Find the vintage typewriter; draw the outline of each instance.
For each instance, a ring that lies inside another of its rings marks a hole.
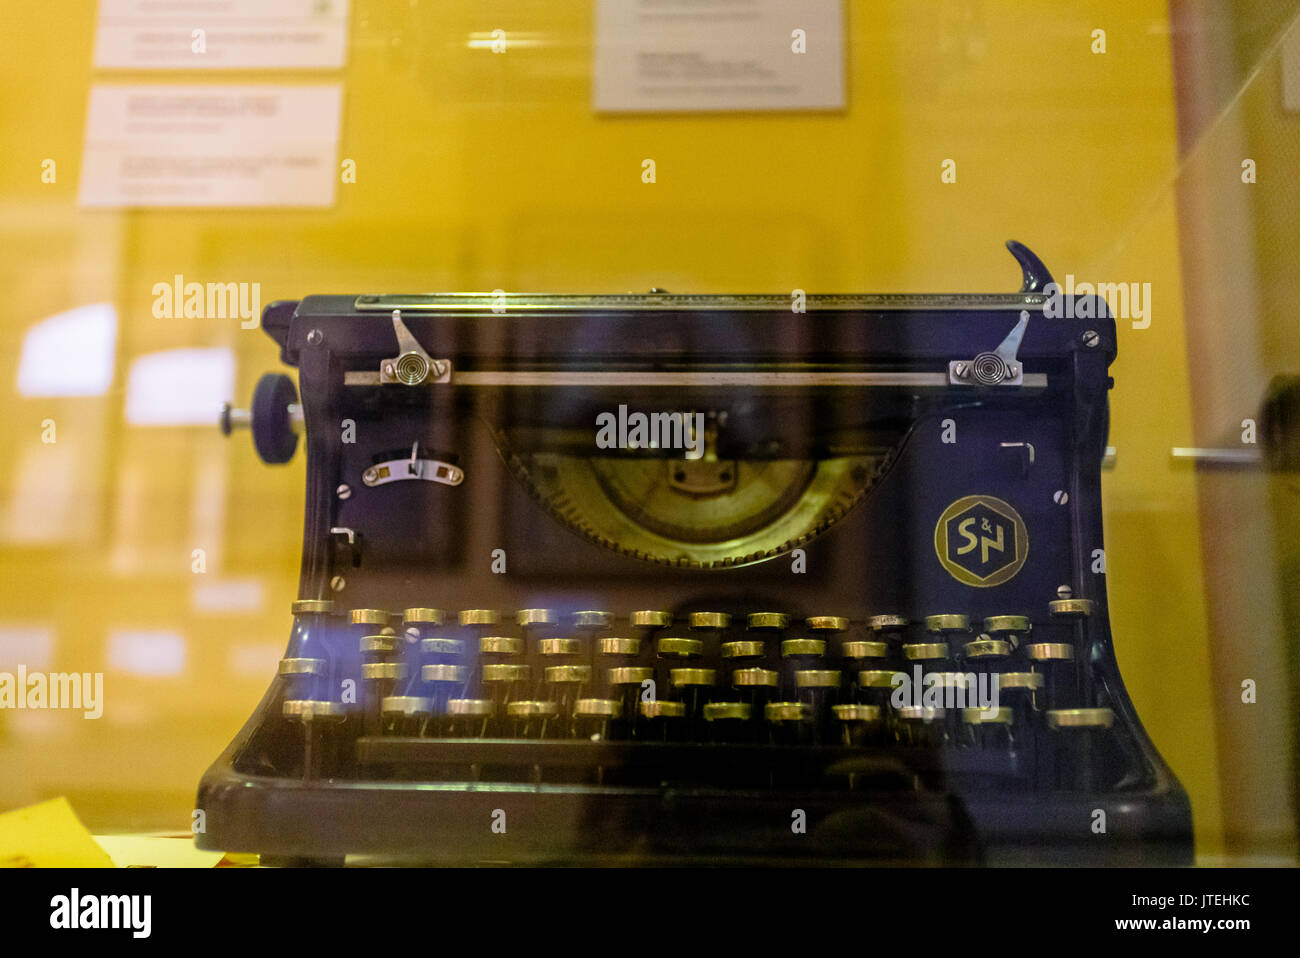
[[[1107,616],[1099,497],[1116,329],[1103,300],[1078,297],[1062,320],[1044,314],[1056,287],[1035,254],[1011,242],[1024,282],[1017,294],[716,296],[680,295],[322,295],[268,305],[261,322],[299,378],[263,376],[249,410],[223,410],[223,429],[247,426],[264,461],[287,462],[304,436],[307,473],[301,580],[287,649],[263,702],[199,785],[203,848],[261,853],[266,863],[408,862],[433,863],[1190,863],[1189,799],[1144,733],[1117,671]]]

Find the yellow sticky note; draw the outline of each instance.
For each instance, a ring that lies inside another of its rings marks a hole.
[[[61,797],[5,813],[0,814],[0,867],[114,867],[111,858],[95,841],[89,832],[76,816],[66,798]]]
[[[195,848],[193,836],[188,834],[182,836],[130,835],[95,836],[95,840],[107,852],[118,867],[214,867],[223,858],[223,853],[199,850]]]

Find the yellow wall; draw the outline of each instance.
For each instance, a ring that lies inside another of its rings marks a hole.
[[[190,279],[261,282],[264,301],[318,292],[457,290],[620,291],[662,286],[675,291],[975,291],[1016,289],[1020,275],[1001,244],[1011,236],[1030,244],[1059,276],[1153,283],[1155,314],[1150,330],[1121,329],[1112,439],[1121,465],[1105,482],[1113,621],[1120,664],[1149,732],[1191,791],[1202,849],[1217,849],[1219,812],[1192,476],[1168,468],[1169,436],[1188,415],[1176,226],[1167,182],[1176,154],[1165,2],[848,3],[848,109],[841,113],[597,118],[590,109],[591,3],[532,0],[419,3],[354,2],[340,155],[357,160],[358,179],[328,212],[78,212],[75,191],[91,79],[148,82],[190,79],[180,74],[131,75],[91,70],[93,3],[56,0],[35,5],[5,4],[0,30],[12,37],[0,69],[0,264],[8,315],[0,333],[1,444],[0,507],[14,509],[19,457],[48,454],[39,437],[42,418],[59,421],[59,444],[75,444],[77,519],[57,543],[23,547],[0,537],[1,627],[48,624],[57,630],[55,668],[99,669],[109,628],[179,629],[188,638],[189,662],[181,678],[154,681],[108,674],[111,708],[98,723],[57,714],[0,717],[0,808],[66,792],[93,829],[186,827],[194,783],[261,695],[287,634],[287,602],[295,595],[303,464],[263,467],[244,438],[228,444],[214,430],[127,428],[121,415],[125,374],[135,356],[181,345],[229,345],[239,356],[239,399],[276,360],[270,340],[227,321],[153,319],[151,286],[180,272]],[[104,398],[33,400],[13,391],[23,333],[42,317],[83,303],[111,300],[122,316],[115,387]],[[229,617],[192,609],[191,549],[209,552],[208,579],[256,579],[266,596],[258,609]],[[498,27],[530,41],[498,56],[467,41]],[[57,159],[58,183],[40,183],[40,162]],[[1107,53],[1090,53],[1091,29],[1107,30]],[[940,184],[940,162],[957,161],[957,184]],[[641,183],[641,160],[656,159],[658,183]],[[325,72],[285,74],[287,83],[338,76]],[[240,673],[229,664],[233,646],[250,666]],[[251,72],[240,79],[279,82],[284,78]]]

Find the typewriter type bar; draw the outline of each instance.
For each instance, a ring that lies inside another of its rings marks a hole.
[[[249,412],[227,409],[222,428],[249,426],[264,460],[287,462],[303,439],[307,456],[303,565],[289,645],[263,702],[199,786],[204,848],[263,853],[268,863],[363,861],[570,863],[1190,863],[1192,818],[1186,795],[1143,731],[1114,663],[1103,579],[1092,558],[1102,546],[1100,482],[1116,329],[1103,300],[1082,296],[1058,312],[1060,292],[1032,252],[1008,243],[1024,274],[1017,294],[867,296],[493,295],[314,297],[267,306],[262,323],[300,377],[264,376]]]

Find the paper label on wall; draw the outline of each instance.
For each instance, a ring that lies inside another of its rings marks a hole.
[[[656,0],[596,0],[595,58],[593,80],[596,111],[680,111],[841,109],[845,104],[842,0]]]
[[[79,196],[82,206],[115,207],[322,207],[332,205],[339,172],[336,161],[340,128],[341,84],[297,86],[237,85],[96,85],[91,88]]]
[[[169,0],[161,4],[154,0],[100,0],[94,57],[95,67],[138,69],[220,69],[339,68],[345,64],[349,0]]]

